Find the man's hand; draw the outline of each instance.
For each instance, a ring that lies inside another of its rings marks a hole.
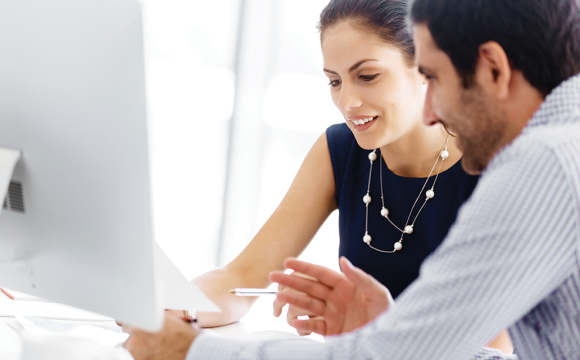
[[[185,360],[188,351],[193,341],[202,331],[194,324],[193,326],[182,319],[170,313],[166,313],[164,327],[159,333],[150,333],[127,326],[123,326],[123,331],[130,334],[130,336],[124,346],[131,354],[135,360]]]
[[[290,305],[287,312],[287,321],[289,325],[294,326],[294,321],[298,319],[299,316],[309,316],[309,318],[316,317],[312,314],[305,310],[292,305]],[[278,318],[281,315],[283,307],[287,305],[287,303],[276,299],[273,303],[273,315]],[[304,295],[304,293],[297,292],[297,291],[279,284],[278,289],[279,292],[291,292],[291,293]],[[310,279],[317,280],[303,274],[297,272],[293,272],[291,276],[298,276]],[[304,336],[312,334],[310,331],[303,331],[300,329],[296,329],[299,335]]]
[[[372,277],[354,266],[343,256],[340,260],[340,266],[343,273],[337,273],[327,268],[293,259],[288,259],[284,262],[286,267],[317,279],[317,281],[297,276],[289,275],[279,272],[273,272],[270,276],[271,280],[291,289],[304,293],[304,295],[290,292],[281,292],[277,294],[277,300],[297,307],[318,316],[307,320],[295,320],[292,325],[301,332],[313,332],[323,335],[334,335],[352,331],[363,326],[388,309],[394,302],[387,288]]]

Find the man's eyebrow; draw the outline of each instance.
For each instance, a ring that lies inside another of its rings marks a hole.
[[[432,73],[429,69],[427,69],[423,66],[419,65],[418,68],[418,72],[424,75],[428,75]]]
[[[365,59],[358,62],[349,68],[348,72],[350,73],[350,72],[354,71],[358,68],[364,63],[370,61],[379,61],[375,59]],[[334,71],[326,69],[323,69],[323,71],[329,73],[333,74],[338,75],[338,73]]]

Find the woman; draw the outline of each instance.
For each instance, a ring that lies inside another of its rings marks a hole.
[[[332,0],[322,12],[319,26],[324,63],[324,73],[328,78],[332,99],[345,118],[346,124],[331,126],[316,142],[307,156],[283,201],[244,251],[228,265],[193,280],[223,311],[219,314],[199,313],[198,320],[202,326],[216,326],[238,321],[249,309],[255,298],[231,296],[227,290],[240,287],[265,287],[269,285],[268,275],[270,271],[283,268],[283,260],[290,256],[299,256],[332,211],[339,209],[340,254],[387,286],[395,298],[417,277],[420,264],[442,241],[455,218],[458,208],[468,198],[476,184],[477,178],[466,174],[459,164],[462,154],[443,127],[426,127],[422,125],[423,106],[427,83],[414,64],[414,46],[405,23],[408,2],[400,0]],[[307,315],[299,309],[289,308],[289,323],[299,315]],[[280,314],[282,303],[275,303],[275,316]]]

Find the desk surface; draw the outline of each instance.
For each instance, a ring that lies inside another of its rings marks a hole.
[[[252,337],[260,338],[275,337],[281,338],[294,337],[298,336],[295,330],[286,321],[286,311],[278,318],[273,317],[272,312],[272,302],[274,298],[271,296],[263,296],[258,300],[245,317],[236,323],[225,326],[208,329],[207,331],[211,331],[225,337],[235,338]],[[15,318],[0,316],[0,355],[0,359],[13,360],[17,360],[21,359],[21,355],[23,342],[21,334],[27,332]],[[318,341],[323,341],[323,337],[315,334],[305,337]],[[0,303],[8,299],[4,294],[0,293]],[[115,325],[111,322],[106,325]]]

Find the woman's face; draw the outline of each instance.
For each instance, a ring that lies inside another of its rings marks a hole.
[[[331,95],[334,103],[341,112],[360,146],[365,149],[374,149],[393,143],[415,127],[421,126],[422,114],[426,88],[423,76],[418,73],[417,69],[408,67],[400,50],[394,46],[387,43],[378,36],[353,27],[346,21],[325,30],[322,37],[322,49],[324,60],[324,71],[330,82]]]

